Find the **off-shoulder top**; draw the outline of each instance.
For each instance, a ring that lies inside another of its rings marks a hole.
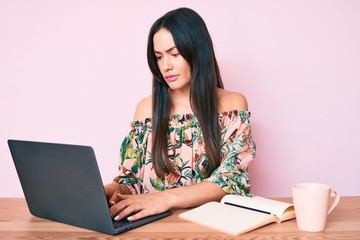
[[[196,117],[194,114],[178,114],[170,116],[168,132],[168,154],[170,159],[178,174],[167,174],[162,178],[158,178],[152,165],[151,152],[152,139],[151,128],[151,119],[149,118],[143,121],[135,121],[131,123],[131,130],[121,144],[120,155],[119,174],[114,180],[115,182],[126,184],[132,194],[139,194],[157,191],[162,191],[167,189],[195,184],[204,181],[212,182],[224,190],[227,194],[250,195],[250,181],[248,175],[248,166],[255,156],[255,143],[252,141],[249,117],[250,117],[250,112],[243,110],[234,110],[217,114],[221,135],[221,162],[220,166],[216,168],[210,176],[206,178],[201,177],[208,160],[206,155],[202,132]]]

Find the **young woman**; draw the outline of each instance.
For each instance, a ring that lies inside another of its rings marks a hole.
[[[147,54],[149,67],[153,75],[153,94],[138,103],[131,130],[122,143],[119,174],[112,183],[105,186],[105,191],[109,201],[111,214],[117,221],[129,215],[128,220],[135,220],[171,209],[194,207],[210,201],[218,201],[226,194],[250,195],[250,184],[248,176],[248,165],[255,156],[255,145],[252,140],[247,102],[242,94],[224,90],[211,39],[205,23],[195,11],[187,8],[179,8],[165,14],[154,23],[149,33]]]

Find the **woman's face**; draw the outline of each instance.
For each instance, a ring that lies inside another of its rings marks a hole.
[[[157,59],[157,63],[163,77],[166,82],[171,90],[180,90],[182,91],[190,89],[190,85],[191,73],[190,67],[186,60],[180,55],[176,47],[171,33],[165,28],[161,28],[160,30],[156,32],[153,38],[154,48],[154,53]]]

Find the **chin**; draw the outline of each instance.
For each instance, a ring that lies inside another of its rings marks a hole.
[[[176,91],[179,90],[190,90],[190,85],[177,84],[176,82],[170,82],[172,83],[167,83],[170,90]]]

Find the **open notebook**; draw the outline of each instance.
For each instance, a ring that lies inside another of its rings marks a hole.
[[[279,223],[283,221],[295,218],[295,213],[293,204],[256,196],[252,198],[243,196],[233,195],[227,195],[219,202],[210,202],[180,214],[179,217],[226,233],[233,235],[240,235],[273,222]]]

